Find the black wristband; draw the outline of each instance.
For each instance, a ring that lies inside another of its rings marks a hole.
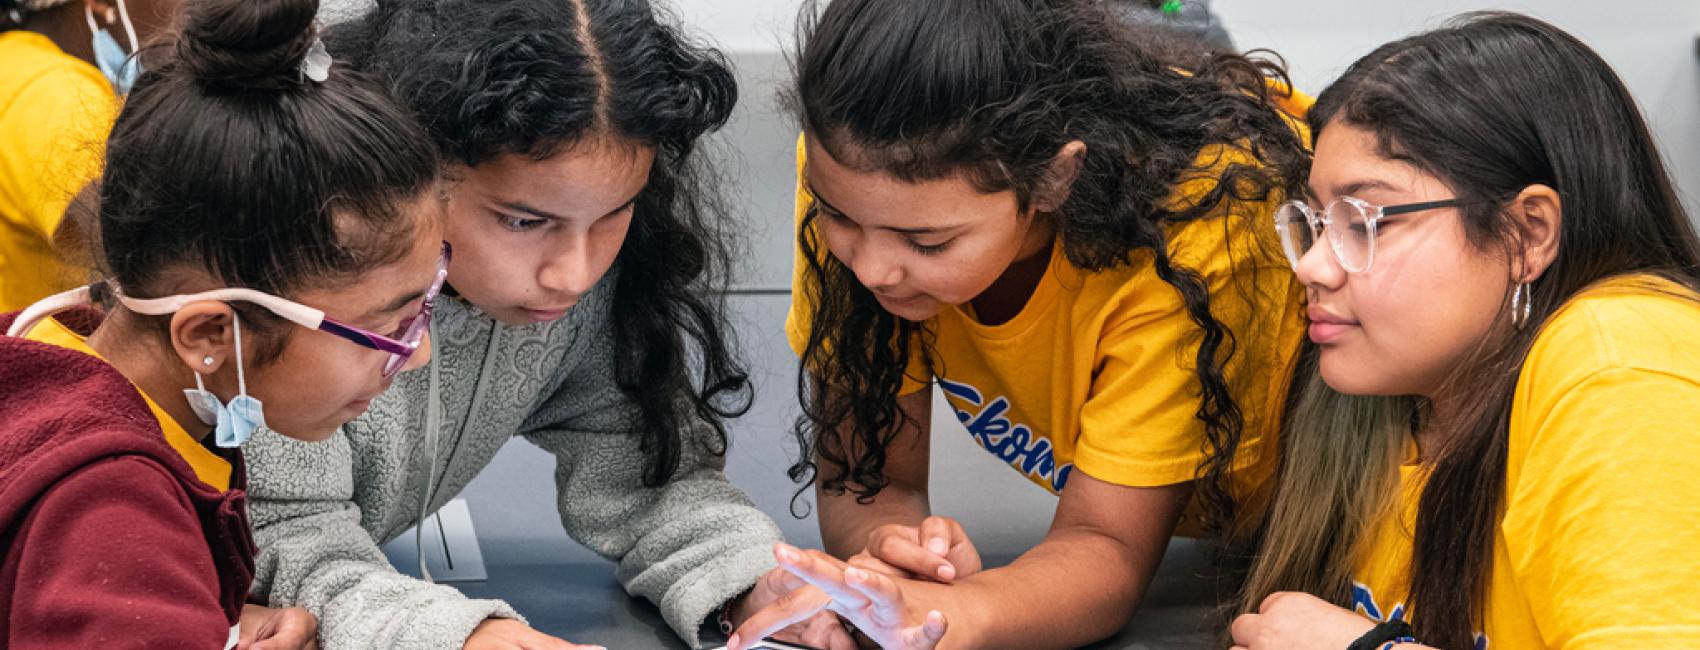
[[[1404,620],[1395,619],[1377,625],[1347,646],[1346,650],[1378,650],[1385,644],[1392,642],[1414,642],[1411,626]]]

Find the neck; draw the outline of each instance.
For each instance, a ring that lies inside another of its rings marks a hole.
[[[52,41],[64,52],[83,61],[91,66],[95,65],[92,41],[93,34],[89,30],[81,2],[72,2],[43,11],[28,14],[22,25],[22,29],[43,35]],[[126,43],[124,35],[115,35],[121,44]]]
[[[202,422],[190,407],[182,391],[195,384],[193,374],[169,350],[162,350],[154,335],[140,331],[134,315],[123,309],[113,309],[87,341],[88,345],[157,404],[193,438],[203,440],[213,429]]]
[[[1457,400],[1443,400],[1433,397],[1422,397],[1418,405],[1419,414],[1417,427],[1413,435],[1419,458],[1424,462],[1432,460],[1449,439],[1455,421],[1454,417],[1457,412]]]
[[[1033,215],[1033,221],[1014,259],[994,283],[971,301],[977,319],[985,325],[997,325],[1014,318],[1025,305],[1044,277],[1055,242],[1055,229],[1050,218],[1043,215]]]
[[[1055,217],[1049,213],[1042,214],[1036,213],[1028,218],[1033,222],[1026,235],[1013,263],[1018,264],[1043,257],[1048,258],[1056,238]]]

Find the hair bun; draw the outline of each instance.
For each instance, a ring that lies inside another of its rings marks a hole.
[[[190,0],[186,3],[184,23],[176,44],[177,61],[192,76],[209,87],[239,90],[275,90],[294,87],[301,83],[300,65],[316,35],[314,21],[319,5],[318,0]]]

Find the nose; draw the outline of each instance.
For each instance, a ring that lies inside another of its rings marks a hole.
[[[591,238],[585,232],[575,232],[565,236],[560,249],[545,259],[537,274],[537,282],[542,288],[557,294],[580,295],[587,292],[599,278],[599,265],[593,253]]]
[[[1347,271],[1341,266],[1325,235],[1316,238],[1311,248],[1303,253],[1295,270],[1298,280],[1307,287],[1328,290],[1338,289],[1346,281]]]
[[[863,236],[847,248],[848,256],[840,256],[842,261],[851,269],[861,284],[870,289],[881,289],[896,286],[902,279],[902,267],[899,261],[878,244]]]

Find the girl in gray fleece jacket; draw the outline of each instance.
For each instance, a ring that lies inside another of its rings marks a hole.
[[[737,96],[733,78],[717,52],[693,47],[654,17],[647,3],[605,0],[385,0],[355,20],[332,27],[326,39],[336,63],[375,74],[412,108],[446,158],[445,233],[456,254],[430,336],[436,358],[429,369],[406,374],[339,435],[315,445],[263,433],[248,445],[253,521],[261,551],[254,595],[273,606],[304,606],[318,616],[325,649],[531,647],[562,643],[528,627],[503,602],[472,600],[453,589],[406,577],[390,566],[378,548],[454,497],[515,434],[556,455],[559,512],[567,534],[617,564],[617,576],[630,593],[652,600],[678,635],[697,646],[699,629],[724,617],[735,622],[781,595],[785,582],[771,555],[780,531],[723,475],[726,419],[748,407],[750,384],[726,344],[721,307],[709,296],[729,261],[714,196],[698,184],[705,171],[691,154],[697,138],[725,123]],[[797,635],[810,645],[843,647],[850,642],[828,614]]]

